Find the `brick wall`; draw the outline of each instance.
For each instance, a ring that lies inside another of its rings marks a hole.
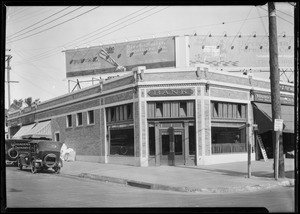
[[[86,101],[74,104],[66,105],[62,107],[56,108],[52,110],[48,110],[43,112],[36,113],[35,118],[38,120],[45,118],[53,117],[64,114],[68,114],[70,112],[78,111],[99,106],[100,104],[99,98],[94,99],[89,101]]]
[[[105,104],[109,104],[111,103],[123,101],[132,99],[133,97],[133,90],[129,90],[129,91],[124,92],[108,96],[104,98],[104,100]]]
[[[68,147],[72,148],[76,151],[76,155],[95,155],[100,156],[101,152],[100,141],[100,113],[99,109],[95,109],[95,125],[87,125],[87,112],[83,112],[83,126],[77,127],[76,126],[75,114],[72,115],[72,127],[66,129],[66,116],[57,117],[52,119],[53,123],[52,130],[53,133],[59,130],[60,134],[60,138]]]
[[[103,85],[103,89],[104,91],[107,90],[115,89],[116,88],[124,85],[128,85],[134,83],[134,79],[133,76],[128,76],[128,77],[117,80],[111,81],[113,82],[106,83]]]
[[[75,99],[82,98],[90,95],[99,93],[100,91],[100,87],[98,86],[96,86],[89,89],[84,89],[81,91],[75,92],[62,97],[58,98],[54,100],[45,102],[38,105],[38,109],[42,109],[56,105],[61,104],[65,102],[72,101]]]

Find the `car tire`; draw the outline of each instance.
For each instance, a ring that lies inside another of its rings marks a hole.
[[[35,165],[35,160],[32,160],[31,163],[31,171],[34,175],[37,171],[37,169]]]

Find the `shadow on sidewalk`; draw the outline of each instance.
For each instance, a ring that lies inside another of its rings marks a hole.
[[[176,167],[193,169],[197,170],[201,170],[204,172],[208,172],[220,174],[221,173],[224,175],[228,176],[232,176],[237,177],[235,176],[242,177],[248,176],[248,172],[241,172],[232,170],[218,169],[214,168],[214,169],[201,168],[197,167],[181,166],[176,166]],[[274,172],[266,171],[253,171],[255,172],[251,172],[251,176],[260,177],[273,178],[274,176]],[[294,179],[294,174],[295,174],[294,170],[290,170],[285,172],[285,178]]]

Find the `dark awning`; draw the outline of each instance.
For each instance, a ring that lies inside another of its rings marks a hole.
[[[19,129],[19,131],[11,138],[16,139],[22,139],[23,137],[23,136],[27,135],[30,130],[37,124],[35,123],[32,124],[23,126]]]
[[[46,121],[42,122],[38,122],[32,129],[28,131],[24,137],[39,138],[47,138],[52,139],[51,126],[51,121]]]
[[[258,124],[258,132],[259,134],[270,130],[273,130],[272,115],[272,108],[271,104],[267,103],[263,103],[253,102],[254,119],[256,124]],[[282,105],[281,106],[281,116],[283,120],[284,124],[283,132],[288,133],[294,133],[294,106]]]

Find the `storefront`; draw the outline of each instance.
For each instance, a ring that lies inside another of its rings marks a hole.
[[[254,114],[255,123],[258,125],[257,135],[260,136],[264,145],[268,158],[273,158],[273,136],[272,132],[273,128],[272,113],[271,98],[271,94],[269,93],[254,92],[254,99],[252,103]],[[290,95],[285,94],[281,94],[280,100],[281,102],[281,116],[283,120],[283,150],[284,154],[291,151],[295,150],[295,133],[294,128],[295,120],[295,116],[294,97]],[[257,145],[257,159],[263,158],[259,149],[259,145]],[[288,91],[293,92],[293,87],[290,87]]]

